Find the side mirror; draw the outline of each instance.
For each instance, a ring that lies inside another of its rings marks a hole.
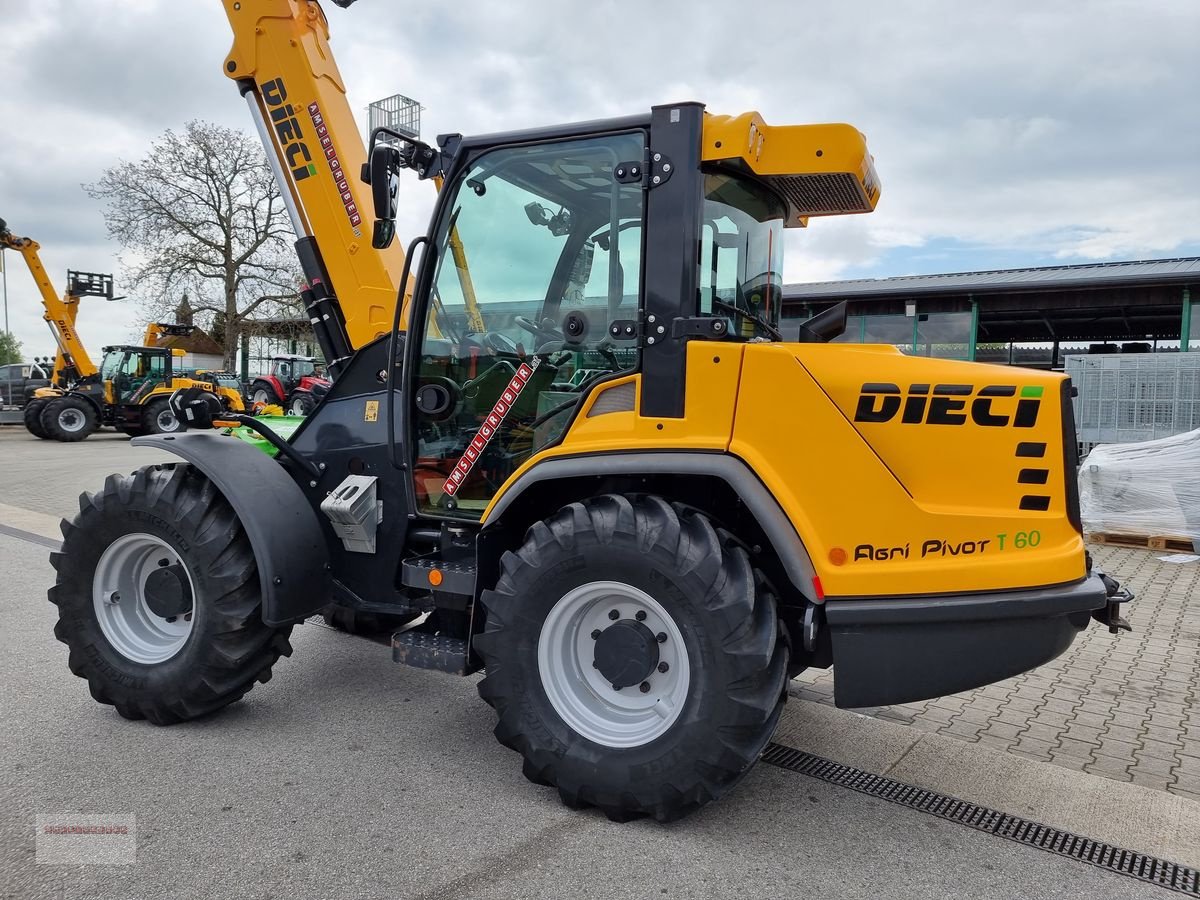
[[[804,343],[824,343],[832,340],[845,332],[847,324],[847,304],[843,301],[803,322],[800,326],[797,342]]]
[[[394,239],[399,179],[399,171],[403,167],[401,155],[397,148],[381,142],[373,145],[368,166],[368,182],[371,186],[375,219],[373,229],[372,244],[375,249],[386,249]]]

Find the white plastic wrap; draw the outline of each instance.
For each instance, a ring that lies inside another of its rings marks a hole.
[[[1082,519],[1085,532],[1176,537],[1200,541],[1200,429],[1190,432],[1145,442],[1096,446],[1080,465],[1079,482]]]

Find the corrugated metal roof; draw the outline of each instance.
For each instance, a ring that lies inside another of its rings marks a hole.
[[[800,300],[845,299],[878,296],[906,296],[953,293],[985,293],[1064,290],[1164,283],[1200,283],[1200,257],[1117,262],[1062,266],[929,275],[899,276],[889,278],[789,284],[784,285],[784,299]]]

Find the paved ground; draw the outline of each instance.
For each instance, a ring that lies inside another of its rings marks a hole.
[[[870,715],[1069,768],[1200,799],[1200,563],[1174,564],[1158,561],[1165,553],[1093,545],[1092,552],[1098,564],[1132,587],[1138,596],[1126,613],[1135,631],[1114,637],[1098,626],[1087,629],[1063,656],[1029,673],[981,689],[924,702],[861,710]],[[833,704],[833,674],[816,670],[802,674],[792,686],[795,697]]]
[[[294,630],[295,656],[280,663],[273,680],[218,716],[168,729],[127,722],[91,700],[84,684],[65,669],[66,650],[51,637],[54,610],[44,598],[52,576],[44,546],[14,537],[0,532],[0,751],[0,899],[168,897],[743,897],[780,896],[1167,897],[1164,891],[762,764],[725,800],[674,826],[612,825],[596,814],[566,811],[551,791],[525,782],[517,757],[491,738],[492,716],[469,680],[396,667],[386,649],[313,625]],[[810,703],[791,702],[777,738],[793,746],[1114,843],[1200,867],[1200,804],[1131,784],[1114,785],[1075,771],[1049,777],[1049,766],[986,746]],[[80,489],[95,489],[109,471],[125,471],[160,457],[113,437],[67,446],[34,441],[18,429],[0,428],[0,525],[52,536],[55,516],[72,513]],[[36,866],[32,822],[46,813],[132,813],[137,817],[138,863],[131,867]],[[1143,686],[1152,717],[1162,680]],[[1085,679],[1066,666],[1061,681],[1067,687]]]
[[[877,897],[882,886],[892,897],[1168,897],[1167,892],[761,764],[728,799],[668,828],[643,821],[621,826],[562,807],[551,790],[532,786],[522,777],[518,758],[492,740],[492,712],[476,697],[474,680],[396,667],[386,649],[313,625],[295,629],[295,656],[280,663],[275,678],[220,715],[168,729],[123,720],[90,699],[84,683],[66,672],[65,649],[50,636],[54,613],[43,594],[52,574],[42,548],[0,535],[0,604],[8,612],[0,643],[0,899],[56,898],[501,897]],[[50,866],[34,864],[33,820],[38,813],[134,813],[139,847],[135,866]]]

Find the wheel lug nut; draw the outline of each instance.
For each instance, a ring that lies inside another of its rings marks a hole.
[[[660,662],[657,668],[660,673],[664,673],[668,672],[669,668],[669,664],[664,661]]]
[[[596,640],[600,637],[601,633],[600,629],[594,629],[591,633],[591,639]]]
[[[646,620],[647,615],[645,611],[640,610],[636,612],[635,617],[638,622]]]
[[[618,610],[614,609],[609,612],[608,616],[609,616],[610,620],[617,620],[620,618],[620,614]]]
[[[640,684],[640,688],[639,688],[642,693],[646,693],[650,691],[650,683],[645,681]]]
[[[658,643],[665,643],[667,639],[667,636],[665,632],[660,632],[656,635],[656,639]]]

